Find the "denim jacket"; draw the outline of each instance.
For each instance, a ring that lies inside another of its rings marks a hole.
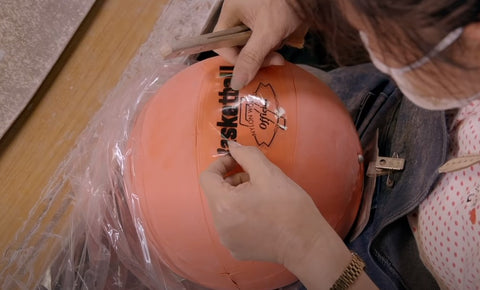
[[[445,161],[447,153],[448,143],[447,127],[444,112],[424,110],[413,105],[408,99],[404,98],[393,82],[385,75],[380,73],[371,64],[337,69],[329,73],[328,84],[342,99],[351,113],[364,148],[376,137],[377,128],[379,133],[378,144],[379,156],[390,157],[395,153],[406,160],[404,170],[393,173],[389,176],[377,176],[368,222],[359,235],[347,243],[348,247],[359,254],[366,263],[366,272],[380,289],[438,289],[436,282],[420,260],[415,240],[409,226],[406,215],[419,205],[431,191],[439,176],[437,170]],[[387,184],[387,178],[393,179],[393,186]]]

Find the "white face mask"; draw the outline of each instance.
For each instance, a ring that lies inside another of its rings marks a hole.
[[[456,98],[451,97],[447,98],[439,98],[435,92],[427,93],[420,88],[418,84],[414,84],[415,78],[415,74],[406,74],[425,65],[434,57],[454,43],[463,34],[463,28],[459,28],[451,32],[434,47],[429,53],[418,60],[410,64],[403,67],[395,68],[389,66],[385,64],[377,58],[374,55],[370,49],[367,35],[362,31],[358,32],[362,41],[370,56],[372,63],[382,72],[391,76],[405,96],[416,105],[423,108],[431,110],[444,110],[462,107],[469,104],[473,100],[480,97],[480,92],[468,97]]]

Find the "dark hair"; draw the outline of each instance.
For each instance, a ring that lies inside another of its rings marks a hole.
[[[480,1],[476,0],[342,0],[348,2],[366,22],[375,28],[377,39],[382,39],[381,48],[389,51],[389,45],[399,46],[407,44],[399,42],[398,36],[391,32],[396,31],[400,28],[410,45],[414,45],[420,53],[426,54],[444,37],[451,31],[480,19]],[[339,0],[297,0],[296,5],[299,15],[315,29],[320,31],[327,41],[325,46],[335,58],[339,64],[357,62],[365,56],[358,38],[358,34],[348,23],[342,14],[338,4]]]
[[[318,34],[318,36],[326,50],[336,63],[340,65],[351,65],[369,61],[368,54],[364,49],[357,32],[346,20],[341,11],[334,0],[291,0],[290,2],[304,22],[308,24],[313,32]]]

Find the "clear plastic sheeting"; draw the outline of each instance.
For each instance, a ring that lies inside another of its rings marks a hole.
[[[145,102],[165,81],[188,65],[189,61],[186,57],[165,61],[160,57],[159,47],[173,39],[200,34],[209,16],[218,6],[218,0],[174,0],[166,6],[148,40],[141,48],[103,105],[77,140],[76,145],[59,167],[30,213],[29,218],[18,232],[1,258],[0,271],[0,289],[180,289],[184,288],[195,289],[200,288],[177,276],[163,266],[151,252],[144,233],[142,221],[134,210],[136,206],[128,207],[137,203],[134,196],[130,197],[125,194],[122,176],[125,170],[126,144],[129,132],[136,114]]]

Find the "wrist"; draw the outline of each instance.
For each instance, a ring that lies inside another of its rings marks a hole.
[[[324,221],[312,235],[298,238],[285,256],[284,262],[284,266],[298,278],[308,289],[318,288],[320,280],[322,287],[328,289],[336,282],[352,259],[351,253],[342,240],[332,228]]]

